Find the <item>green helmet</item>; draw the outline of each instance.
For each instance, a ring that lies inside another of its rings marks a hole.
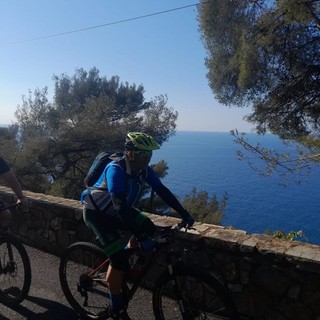
[[[145,133],[141,132],[129,132],[127,135],[125,144],[125,148],[126,150],[137,151],[150,151],[159,149],[160,147],[153,137]]]

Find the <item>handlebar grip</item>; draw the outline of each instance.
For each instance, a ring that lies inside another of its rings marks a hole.
[[[187,230],[188,229],[189,229],[188,223],[186,221],[182,220],[175,226],[175,227],[176,230],[180,230],[184,228]]]

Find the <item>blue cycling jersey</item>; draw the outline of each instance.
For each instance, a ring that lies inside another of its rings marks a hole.
[[[142,185],[146,183],[153,188],[161,185],[161,181],[150,166],[147,167],[146,171],[143,171],[138,174],[131,174],[129,167],[125,168],[119,165],[118,161],[113,161],[108,164],[98,180],[94,185],[94,187],[91,191],[86,190],[82,192],[81,202],[86,208],[95,210],[97,205],[100,211],[112,206],[112,196],[117,196],[121,194],[125,196],[127,205],[130,207],[134,206],[140,197]],[[92,202],[92,197],[95,203],[94,205]],[[89,193],[92,195],[89,197]]]

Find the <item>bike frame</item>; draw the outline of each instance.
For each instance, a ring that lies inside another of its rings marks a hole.
[[[9,270],[10,272],[11,264],[13,261],[13,254],[11,245],[8,241],[6,244],[7,244],[7,249],[9,257],[10,264],[5,266],[2,265],[2,263],[3,263],[1,259],[0,260],[0,274],[6,274]],[[2,235],[1,237],[3,237]]]
[[[141,285],[149,273],[149,272],[156,262],[156,255],[157,251],[154,251],[152,255],[147,263],[143,268],[141,274],[133,282],[132,286],[128,291],[126,295],[128,302],[132,299],[136,291]]]
[[[152,253],[152,255],[145,266],[143,268],[141,274],[133,282],[131,287],[129,289],[128,285],[126,289],[125,298],[127,299],[127,303],[132,299],[136,291],[141,285],[149,273],[152,267],[156,264],[156,260],[157,250]],[[88,274],[88,276],[94,280],[94,275],[103,267],[110,262],[110,258],[107,258]],[[126,250],[130,250],[132,255],[135,251],[140,250],[141,249],[135,248],[130,248]],[[126,285],[124,280],[123,285]],[[168,263],[168,267],[169,269],[169,265]],[[128,273],[127,271],[126,274]]]
[[[132,299],[136,291],[141,285],[149,273],[151,269],[156,263],[158,250],[156,249],[153,253],[145,267],[143,268],[140,276],[134,281],[133,282],[132,287],[126,292],[125,296],[127,299],[127,304]],[[173,289],[178,300],[178,303],[183,319],[189,319],[189,318],[185,305],[184,301],[179,291],[177,281],[175,277],[173,277]],[[172,264],[171,255],[167,253],[166,258],[166,267],[170,275],[173,275],[173,268]]]
[[[9,256],[10,262],[10,263],[13,262],[13,253],[12,248],[9,240],[7,243],[7,248]],[[2,266],[2,262],[0,258],[0,274],[7,273],[9,268],[12,266],[8,265],[10,266]],[[2,207],[0,207],[0,213],[8,209],[14,208],[18,206],[17,202],[8,206]],[[8,235],[1,235],[0,238],[8,237]]]

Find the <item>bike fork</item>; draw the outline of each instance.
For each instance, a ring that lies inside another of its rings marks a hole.
[[[172,277],[172,282],[174,294],[177,300],[182,317],[183,320],[191,320],[195,319],[186,306],[186,301],[184,301],[178,282],[174,274],[174,272],[171,264],[169,264],[168,267],[168,271],[169,273]]]
[[[14,263],[12,247],[10,243],[7,243],[7,248],[9,259],[7,265],[5,265],[2,269],[2,265],[1,267],[1,271],[5,272],[6,274],[8,271],[11,272],[14,270]]]

